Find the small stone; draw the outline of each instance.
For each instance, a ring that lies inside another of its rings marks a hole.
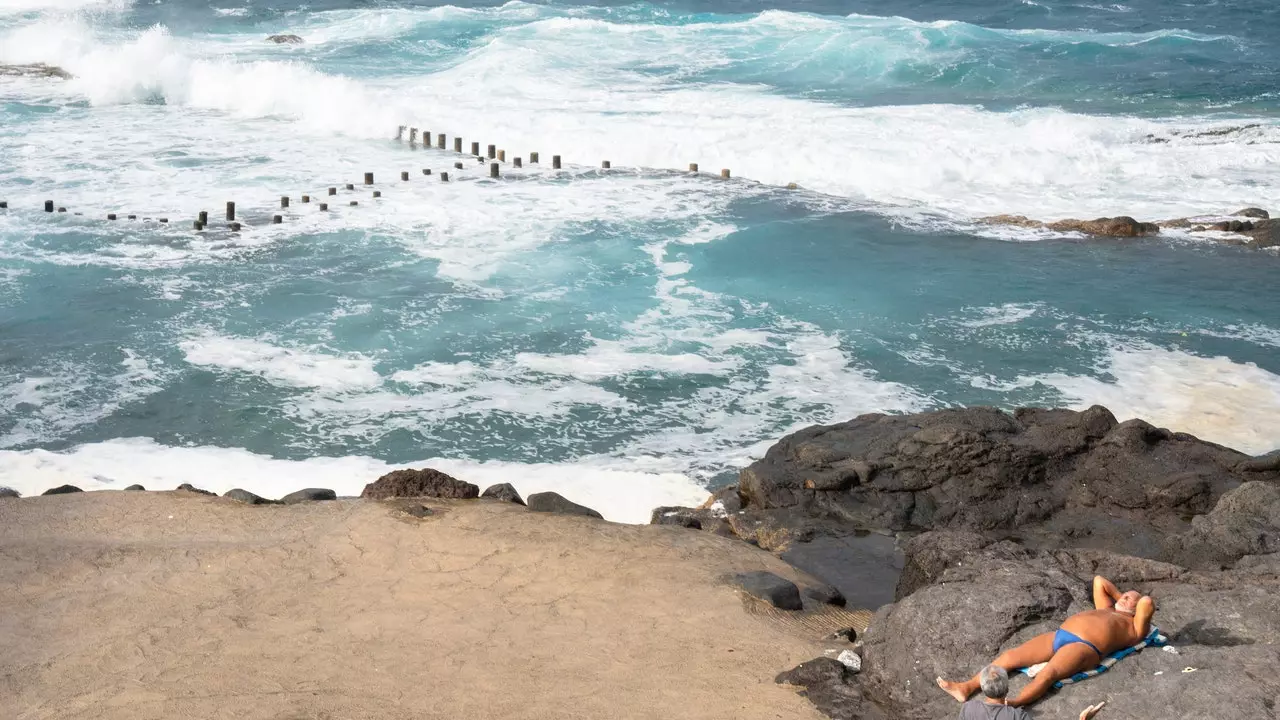
[[[83,490],[76,486],[67,484],[46,490],[42,495],[54,495],[76,493],[84,492]]]
[[[603,520],[602,515],[593,509],[574,503],[554,492],[544,492],[531,495],[527,500],[527,506],[531,511],[585,516]]]
[[[215,493],[201,489],[195,487],[189,483],[183,483],[175,489],[208,496],[216,496]]]
[[[250,505],[268,504],[270,501],[255,494],[239,488],[235,488],[223,494],[223,497]]]
[[[849,627],[837,631],[823,639],[830,641],[845,641],[851,643],[856,642],[858,635],[855,628]]]
[[[128,486],[123,489],[125,491],[131,491],[135,492],[140,491],[145,491],[146,489],[143,485],[139,484],[133,484]]]
[[[0,498],[20,498],[21,494],[17,491],[7,487],[0,486]]]
[[[480,497],[509,502],[520,505],[526,504],[514,487],[508,483],[504,483],[491,486],[483,491]]]
[[[736,575],[733,581],[749,594],[757,598],[768,602],[774,606],[786,610],[801,610],[803,606],[799,591],[795,584],[770,572],[764,571],[754,571]]]
[[[862,661],[860,656],[851,650],[844,650],[836,657],[837,661],[844,665],[849,671],[855,673],[860,672]]]
[[[336,492],[331,489],[315,488],[306,488],[289,494],[281,498],[279,502],[286,504],[295,504],[304,502],[337,500]]]

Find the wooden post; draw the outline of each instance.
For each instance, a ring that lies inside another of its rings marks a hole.
[[[236,218],[236,207],[235,202],[227,202],[226,207],[226,219],[229,221],[234,221]]]
[[[398,126],[397,139],[398,141],[403,139],[403,133],[406,128],[403,124]]]
[[[168,219],[166,218],[159,218],[159,222],[167,224],[168,223]]]
[[[364,185],[374,185],[374,174],[371,172],[365,172],[364,175]]]
[[[472,141],[471,146],[471,156],[480,156],[480,146],[479,142]]]
[[[490,163],[490,178],[499,178],[499,163]]]
[[[726,168],[721,170],[721,179],[729,179],[731,175],[730,170]]]
[[[198,218],[199,222],[203,225],[208,225],[208,215],[207,211],[199,211]]]
[[[202,231],[204,228],[204,224],[197,220],[193,222],[193,230],[198,231]]]
[[[280,215],[273,215],[272,222],[274,224],[281,224],[284,218]]]
[[[552,169],[561,169],[561,157],[558,155],[553,155],[552,162]]]
[[[454,149],[455,153],[461,154],[463,151],[463,140],[459,137],[455,137],[454,142]]]
[[[602,163],[602,168],[605,169],[609,169],[611,168],[611,164],[609,160],[604,160]]]
[[[301,202],[306,203],[310,203],[310,196],[308,195],[302,195],[301,198]]]
[[[328,209],[328,204],[326,203],[320,203],[319,206],[319,210],[322,211],[327,211]]]
[[[238,222],[233,222],[228,226],[232,232],[239,232],[241,229],[241,224]]]
[[[438,148],[442,150],[446,148],[446,135],[442,133],[437,135],[438,143]]]
[[[689,172],[696,173],[699,171],[698,163],[689,163]]]
[[[530,164],[538,164],[539,160],[539,153],[535,151],[530,153]]]
[[[61,213],[65,213],[67,211],[65,207],[59,207],[57,211],[57,212]]]
[[[350,207],[351,206],[356,206],[358,205],[358,201],[353,200],[349,202]]]
[[[280,204],[281,208],[289,208],[290,204],[290,198],[287,196],[282,196],[280,199]]]
[[[514,167],[518,168],[522,168],[522,158],[516,156],[513,160]]]
[[[488,159],[496,159],[496,146],[492,144],[487,146],[487,155]]]
[[[373,197],[376,198],[380,198],[382,194],[381,191],[376,190],[374,191],[373,192]]]
[[[354,190],[354,184],[352,183],[348,183],[344,186],[346,190],[350,191]]]
[[[408,181],[409,179],[409,174],[406,170],[401,172],[401,177],[402,181]]]
[[[428,176],[432,174],[432,170],[429,168],[424,168],[422,171],[423,175],[427,175]]]
[[[107,214],[107,218],[109,221],[113,221],[117,219],[117,215],[113,213]]]
[[[7,201],[0,201],[0,209],[7,209],[8,205]]]
[[[449,181],[449,177],[447,172],[443,172],[439,174],[442,182],[447,182]]]
[[[455,162],[454,165],[455,169],[459,169],[459,170],[463,169],[463,163],[459,161],[460,162]]]
[[[328,196],[332,196],[336,195],[337,191],[337,187],[329,187],[328,190]]]
[[[44,211],[51,214],[54,210],[54,204],[52,200],[46,200],[44,203]]]
[[[137,216],[133,214],[127,215],[127,219],[132,220],[136,220]]]
[[[497,158],[500,162],[506,162],[505,155],[505,150],[499,148]]]
[[[410,144],[416,143],[418,130],[417,128],[410,128],[410,133],[409,140]]]

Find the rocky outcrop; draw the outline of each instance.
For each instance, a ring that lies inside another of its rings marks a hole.
[[[527,500],[528,509],[532,511],[583,516],[599,519],[603,519],[602,515],[593,509],[574,503],[554,492],[543,492],[530,495]]]
[[[336,493],[332,489],[320,488],[306,488],[286,495],[280,499],[279,503],[286,504],[295,504],[305,502],[328,501],[337,499]]]
[[[1061,232],[1077,232],[1088,235],[1103,237],[1139,237],[1157,234],[1161,227],[1155,223],[1141,222],[1127,216],[1119,216],[1111,218],[1099,218],[1092,220],[1068,219],[1051,222],[1042,222],[1019,215],[999,215],[980,218],[980,222],[1050,230]]]
[[[426,497],[468,499],[473,499],[479,497],[479,488],[474,484],[458,480],[442,472],[429,468],[418,470],[408,469],[394,471],[365,486],[360,497],[371,499],[383,499],[399,497]]]
[[[1253,469],[1252,459],[1242,453],[1137,420],[1118,422],[1107,409],[1096,406],[1082,412],[1023,408],[1011,414],[992,408],[953,409],[899,416],[872,414],[832,426],[814,426],[785,437],[740,474],[738,487],[720,492],[737,494],[744,510],[734,513],[787,530],[795,538],[816,531],[830,533],[860,529],[911,531],[948,528],[1018,538],[1032,547],[1078,546],[1128,549],[1132,554],[1159,559],[1170,551],[1164,540],[1190,528],[1187,518],[1208,512],[1223,494],[1249,481],[1277,482],[1280,471]],[[750,523],[738,519],[730,525],[744,528]]]
[[[1176,565],[1096,550],[1032,551],[1007,541],[976,545],[973,534],[931,531],[908,544],[908,565],[921,568],[930,578],[893,605],[880,609],[863,638],[863,671],[856,679],[844,678],[859,687],[859,703],[869,699],[891,717],[921,720],[955,715],[956,703],[932,684],[933,677],[961,678],[970,676],[1000,652],[1043,632],[1053,631],[1066,616],[1091,607],[1091,577],[1101,573],[1121,586],[1152,594],[1159,604],[1154,623],[1167,635],[1178,654],[1151,649],[1118,663],[1108,673],[1051,695],[1035,706],[1035,716],[1047,720],[1072,718],[1098,697],[1108,698],[1108,713],[1136,720],[1197,720],[1219,708],[1231,708],[1226,716],[1244,718],[1272,717],[1272,704],[1280,690],[1280,678],[1265,669],[1280,661],[1280,576],[1273,556],[1237,558],[1237,568],[1199,573]],[[1244,500],[1227,496],[1214,512],[1229,513]]]
[[[508,483],[492,485],[481,494],[482,498],[492,499],[522,505],[526,505],[523,499],[512,485]]]
[[[300,44],[304,43],[304,39],[298,35],[292,34],[276,34],[268,37],[267,41],[279,44]]]
[[[76,486],[67,484],[46,490],[42,495],[53,495],[77,493],[83,492],[84,491]]]
[[[0,64],[0,76],[37,77],[42,77],[64,79],[71,79],[73,76],[62,68],[42,63],[35,63],[31,64]]]
[[[1212,215],[1201,219],[1179,218],[1150,222],[1142,222],[1128,216],[1090,220],[1068,219],[1050,222],[1039,221],[1020,215],[998,215],[979,218],[981,223],[1050,230],[1058,232],[1076,232],[1095,237],[1113,237],[1128,238],[1155,235],[1166,229],[1187,230],[1194,233],[1213,231],[1232,234],[1213,238],[1221,242],[1258,248],[1280,246],[1280,221],[1270,219],[1269,213],[1262,208],[1250,207],[1235,212],[1228,218],[1211,221]]]

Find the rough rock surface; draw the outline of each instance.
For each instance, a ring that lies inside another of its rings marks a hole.
[[[1119,423],[1106,408],[1095,406],[1084,411],[1021,409],[1011,414],[991,408],[954,409],[895,416],[871,414],[832,426],[813,426],[781,439],[758,461],[743,470],[735,490],[747,514],[789,529],[874,528],[903,531],[949,528],[1015,537],[1032,546],[1124,548],[1134,555],[1161,558],[1175,551],[1166,538],[1190,530],[1187,518],[1208,512],[1224,494],[1249,481],[1278,482],[1280,471],[1239,452],[1136,420]],[[1208,567],[1214,561],[1206,557],[1197,563]]]
[[[795,584],[775,574],[765,571],[752,571],[739,574],[734,577],[734,583],[743,589],[747,593],[780,609],[794,611],[804,609],[799,589]]]
[[[73,485],[68,484],[46,490],[42,495],[52,495],[76,493],[83,492],[83,490]]]
[[[997,215],[980,218],[978,222],[1064,232],[1079,232],[1087,235],[1103,237],[1139,237],[1157,234],[1164,229],[1185,229],[1193,232],[1216,231],[1234,234],[1213,238],[1223,243],[1260,248],[1280,246],[1280,220],[1271,219],[1268,212],[1261,208],[1249,207],[1231,214],[1245,220],[1230,219],[1208,222],[1204,219],[1180,218],[1162,220],[1156,223],[1138,221],[1128,216],[1089,220],[1069,219],[1051,222],[1040,221],[1020,215]]]
[[[408,469],[394,471],[365,486],[361,496],[370,499],[382,499],[398,497],[433,497],[442,498],[473,499],[479,497],[479,488],[474,484],[458,480],[442,472],[429,468],[418,470]]]
[[[0,498],[20,498],[21,494],[15,490],[7,487],[0,486]]]
[[[275,34],[277,35],[272,35],[267,38],[268,42],[273,42],[277,44],[300,44],[304,42],[303,38],[294,34]]]
[[[521,505],[526,505],[523,499],[512,485],[508,483],[503,483],[491,486],[483,491],[480,497],[503,501]]]
[[[1129,216],[1119,216],[1111,218],[1098,218],[1093,220],[1067,219],[1051,222],[1038,221],[1021,215],[997,215],[981,218],[980,221],[990,224],[1010,225],[1031,228],[1041,228],[1061,232],[1077,232],[1093,236],[1114,237],[1138,237],[1157,234],[1161,227],[1155,223],[1141,222]]]
[[[72,79],[72,75],[61,68],[43,63],[33,63],[31,64],[0,64],[0,76],[50,77],[62,79]]]
[[[798,686],[806,688],[801,695],[807,698],[822,712],[835,720],[880,720],[886,716],[877,708],[865,700],[859,685],[853,681],[855,675],[842,663],[833,658],[820,657],[805,662],[777,676],[774,682]]]
[[[128,486],[123,489],[125,491],[130,491],[135,492],[140,491],[144,491],[147,489],[140,484],[133,484]]]
[[[1043,632],[1052,631],[1066,616],[1091,607],[1091,577],[1101,573],[1125,589],[1134,588],[1156,597],[1158,608],[1154,621],[1169,637],[1178,654],[1150,649],[1120,662],[1106,674],[1055,693],[1034,706],[1037,719],[1074,718],[1083,707],[1105,697],[1109,714],[1134,720],[1191,720],[1205,717],[1274,718],[1274,701],[1280,693],[1280,677],[1270,670],[1280,659],[1280,563],[1272,556],[1252,556],[1232,570],[1199,572],[1160,562],[1096,550],[1031,551],[1006,541],[975,547],[973,535],[941,531],[921,535],[908,545],[909,565],[930,569],[932,580],[876,614],[863,638],[863,670],[857,680],[863,693],[891,715],[906,720],[947,717],[956,713],[956,703],[932,684],[935,675],[953,679],[969,677],[1000,652]],[[1197,667],[1195,673],[1182,673],[1184,667]]]
[[[574,503],[554,492],[544,492],[530,495],[527,500],[527,506],[531,511],[585,516],[599,519],[603,519],[602,515],[593,509]]]
[[[294,504],[303,502],[322,501],[328,501],[337,499],[336,493],[332,489],[318,488],[306,488],[286,495],[279,500],[284,504]]]
[[[223,494],[223,497],[250,505],[269,504],[274,502],[240,488],[235,488]]]
[[[198,488],[189,483],[183,483],[175,489],[179,491],[183,491],[208,496],[216,496],[216,494],[212,492]]]

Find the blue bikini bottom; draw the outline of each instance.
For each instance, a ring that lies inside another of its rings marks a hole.
[[[1101,658],[1102,654],[1098,648],[1088,641],[1070,632],[1060,628],[1055,634],[1052,649],[1055,654],[1064,646],[1075,643],[1082,643],[1088,646],[1096,652]]]

